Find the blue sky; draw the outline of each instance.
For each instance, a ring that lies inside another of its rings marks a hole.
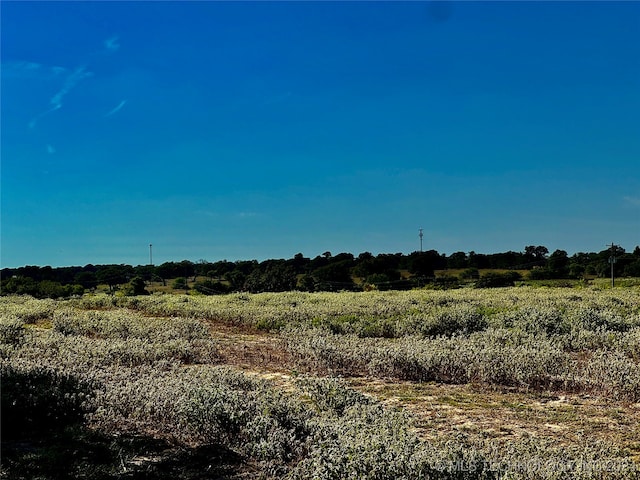
[[[569,251],[601,251],[612,241],[631,251],[640,241],[640,2],[137,2],[1,2],[2,266],[148,263],[149,243],[154,245],[154,261],[289,258],[299,252],[312,257],[325,252],[409,253],[419,248],[418,228],[425,228],[424,247],[444,253],[522,251],[527,244]]]

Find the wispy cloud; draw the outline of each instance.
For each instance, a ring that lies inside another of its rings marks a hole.
[[[50,155],[55,153],[56,151],[54,147],[52,145],[48,144],[46,145],[47,153],[50,154]]]
[[[64,96],[68,94],[71,89],[75,87],[80,81],[93,75],[91,72],[87,72],[84,67],[79,67],[72,73],[68,76],[64,84],[62,89],[53,96],[50,101],[54,109],[59,109],[62,105],[62,100]]]
[[[120,45],[118,42],[119,38],[116,34],[103,42],[103,44],[105,48],[108,52],[113,52],[117,51],[120,47]]]
[[[624,199],[625,202],[629,205],[636,207],[640,207],[640,197],[625,196]]]
[[[2,76],[6,78],[36,78],[45,80],[57,77],[68,71],[64,68],[59,66],[47,66],[40,63],[27,61],[19,61],[17,62],[2,62],[1,69]]]
[[[127,100],[122,100],[117,106],[104,115],[104,117],[108,117],[115,114],[116,113],[123,108],[123,107],[127,102]]]
[[[48,109],[40,113],[32,118],[28,125],[30,129],[34,129],[40,120],[51,113],[62,108],[64,98],[83,80],[94,75],[84,66],[80,66],[72,70],[58,66],[47,66],[36,62],[22,61],[18,62],[2,63],[2,68],[1,72],[3,77],[25,78],[40,78],[49,80],[53,79],[57,82],[63,81],[62,87],[50,98]],[[119,38],[116,34],[103,41],[103,47],[109,53],[116,52],[120,47]],[[125,99],[113,109],[105,114],[105,118],[116,113],[127,103]]]
[[[29,128],[34,128],[39,120],[46,115],[59,109],[62,107],[62,100],[76,85],[84,79],[93,75],[93,73],[86,71],[85,67],[77,67],[72,73],[68,75],[64,82],[63,86],[50,100],[51,108],[41,113],[32,119],[29,123]]]
[[[39,120],[48,114],[57,109],[53,108],[43,112],[37,115],[30,121],[28,125],[30,129],[34,129],[36,126]]]

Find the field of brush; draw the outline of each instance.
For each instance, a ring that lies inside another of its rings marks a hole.
[[[516,288],[394,292],[233,294],[221,296],[155,295],[143,297],[88,296],[67,300],[36,300],[29,297],[0,297],[0,365],[2,377],[2,476],[18,479],[148,479],[229,479],[252,478],[325,479],[640,479],[640,286],[621,288]]]

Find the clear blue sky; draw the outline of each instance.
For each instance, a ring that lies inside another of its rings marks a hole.
[[[612,241],[631,251],[640,241],[640,2],[352,2],[175,2],[1,2],[2,266],[148,263],[149,243],[154,245],[154,261],[289,258],[299,252],[312,257],[325,252],[409,253],[419,248],[418,228],[425,228],[424,248],[444,253],[521,251],[531,244],[570,252],[603,250]]]

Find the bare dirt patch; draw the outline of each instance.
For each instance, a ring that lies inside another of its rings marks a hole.
[[[640,462],[640,405],[589,396],[527,393],[504,391],[491,391],[471,385],[448,385],[433,383],[391,382],[359,378],[350,380],[353,386],[378,398],[386,404],[406,409],[415,416],[421,436],[432,439],[461,431],[481,439],[489,439],[501,443],[519,439],[528,436],[553,440],[556,445],[581,444],[584,438],[604,440],[630,450],[635,460]]]
[[[585,438],[604,440],[629,450],[636,462],[640,462],[640,405],[595,396],[567,394],[561,392],[531,393],[485,388],[474,385],[453,385],[434,383],[406,382],[359,377],[347,379],[352,387],[381,401],[388,406],[405,409],[415,417],[417,430],[423,438],[434,439],[462,432],[479,440],[490,440],[501,444],[528,437],[552,440],[556,444],[566,446],[581,444]],[[253,373],[280,386],[285,390],[294,390],[292,376],[296,374],[292,359],[286,351],[279,335],[216,324],[212,326],[212,334],[217,341],[222,363],[239,368],[248,373]],[[320,375],[324,372],[310,372]]]
[[[291,359],[278,335],[252,330],[245,328],[220,324],[211,324],[211,333],[216,342],[218,354],[221,358],[221,363],[231,365],[241,369],[265,373],[273,372],[286,373],[291,372]]]

